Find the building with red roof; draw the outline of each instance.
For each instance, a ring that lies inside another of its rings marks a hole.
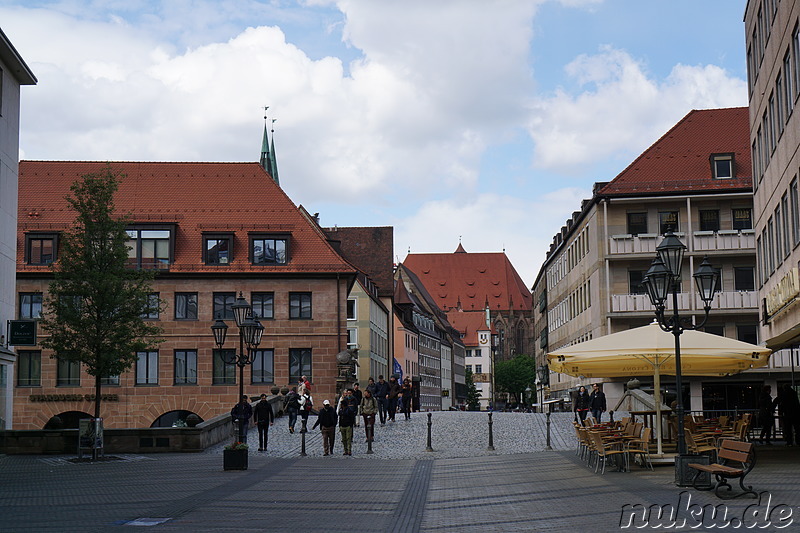
[[[65,201],[70,185],[83,175],[101,171],[108,166],[125,174],[115,198],[116,213],[129,216],[130,267],[158,270],[152,289],[165,304],[165,310],[149,318],[162,325],[164,341],[156,351],[139,354],[137,365],[120,376],[111,378],[103,390],[116,399],[102,404],[106,428],[165,426],[194,413],[204,420],[228,412],[237,399],[239,373],[223,362],[209,329],[216,317],[230,318],[230,306],[239,292],[251,303],[265,330],[253,365],[245,369],[245,394],[258,395],[280,386],[295,384],[303,374],[313,383],[316,402],[336,395],[336,354],[346,347],[347,296],[358,271],[332,247],[325,236],[258,163],[205,163],[26,161],[20,163],[19,196],[20,213],[17,236],[18,318],[37,318],[52,275],[49,264],[58,258],[59,234],[69,228],[75,216]],[[91,411],[88,399],[93,393],[93,381],[80,369],[68,369],[37,347],[18,348],[15,424],[18,429],[41,429],[52,416],[59,415],[68,422]],[[230,338],[227,347],[235,348]]]
[[[756,241],[753,226],[752,175],[748,129],[748,109],[742,108],[692,110],[610,182],[595,184],[592,198],[583,201],[554,238],[532,290],[536,300],[534,323],[537,363],[546,364],[545,354],[558,348],[652,322],[656,315],[641,283],[656,253],[656,248],[666,231],[672,229],[687,247],[679,305],[682,316],[702,320],[704,309],[691,276],[705,256],[721,274],[722,289],[716,298],[704,330],[758,344],[758,301],[755,289]],[[748,375],[727,379],[690,380],[684,394],[692,409],[726,409],[728,397],[746,397],[750,393],[745,381],[754,379]],[[548,381],[552,397],[565,396],[582,381],[578,378],[553,373]],[[605,387],[610,409],[623,392],[621,381],[609,380]],[[640,376],[642,383],[652,382],[652,376]]]
[[[488,306],[490,323],[497,334],[496,348],[498,358],[507,359],[518,353],[533,354],[531,325],[532,295],[504,252],[488,253],[468,253],[460,243],[454,253],[430,253],[408,254],[403,264],[416,273],[438,307],[445,312],[455,309],[484,315]]]

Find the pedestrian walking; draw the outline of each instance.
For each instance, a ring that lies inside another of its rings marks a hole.
[[[239,429],[240,434],[243,435],[243,440],[246,442],[247,435],[249,427],[249,421],[252,416],[252,408],[248,400],[248,395],[242,395],[240,400],[231,410],[231,415],[235,427]]]
[[[323,442],[324,456],[332,455],[335,442],[335,430],[338,418],[336,410],[331,405],[328,399],[323,401],[323,408],[319,410],[318,417],[312,428],[313,429],[320,425]]]
[[[360,408],[361,416],[363,417],[366,436],[366,442],[374,441],[374,428],[376,416],[378,409],[378,404],[376,399],[372,395],[369,389],[364,391],[362,400],[360,404]]]
[[[392,375],[389,380],[388,405],[388,419],[391,421],[395,421],[395,416],[397,409],[398,397],[402,389],[396,378]]]
[[[601,422],[602,413],[606,411],[607,407],[606,398],[598,383],[592,384],[593,390],[590,396],[590,408],[593,416],[598,424]]]
[[[374,395],[378,403],[380,421],[381,425],[385,424],[387,418],[388,406],[389,384],[384,379],[384,375],[379,375]]]
[[[575,399],[574,410],[576,414],[576,419],[579,419],[580,423],[583,423],[589,411],[591,399],[584,386],[580,386]]]
[[[268,442],[268,435],[269,427],[274,424],[274,413],[270,404],[267,400],[266,394],[261,394],[260,399],[253,410],[253,417],[258,431],[259,439],[259,446],[258,451],[266,451]]]
[[[284,403],[285,410],[288,416],[289,432],[294,433],[296,422],[300,407],[300,403],[299,402],[300,396],[297,391],[297,387],[293,387],[286,396]]]
[[[363,391],[359,387],[359,383],[354,383],[353,388],[353,395],[359,407],[355,423],[355,428],[360,426],[359,418],[361,414],[360,406],[363,398]]]
[[[377,399],[377,395],[376,394],[377,390],[377,386],[374,379],[371,376],[368,380],[368,384],[365,390],[369,390],[373,397]]]
[[[774,413],[776,405],[776,401],[771,397],[771,385],[763,385],[758,401],[759,411],[759,419],[761,426],[761,432],[758,440],[759,444],[763,444],[766,439],[766,445],[771,445],[771,439],[774,427]]]
[[[353,389],[347,389],[344,394],[341,402],[341,406],[338,413],[339,425],[344,451],[343,455],[351,456],[352,454],[353,427],[358,409],[353,393]]]
[[[311,391],[312,386],[310,382],[307,377],[308,376],[303,375],[298,383],[298,393],[302,393],[303,389],[310,393]]]
[[[402,406],[401,410],[404,414],[405,420],[410,420],[410,416],[412,407],[412,384],[410,378],[404,378],[403,384],[401,388],[402,402]]]
[[[307,429],[307,422],[313,406],[313,400],[308,390],[304,389],[298,400],[299,406],[298,412],[301,417],[302,421],[302,429]]]

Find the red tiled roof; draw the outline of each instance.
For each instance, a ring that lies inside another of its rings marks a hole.
[[[613,180],[599,190],[598,195],[646,195],[701,191],[724,191],[748,189],[752,187],[751,151],[749,141],[749,112],[747,107],[701,110],[692,110],[662,137],[646,150]],[[713,179],[710,160],[711,154],[734,153],[734,179]]]
[[[483,310],[487,301],[492,310],[520,310],[529,311],[532,307],[532,298],[530,292],[504,253],[476,253],[459,252],[451,253],[409,254],[402,263],[417,275],[438,306],[444,311],[460,306],[464,311]]]
[[[485,315],[485,311],[460,311],[455,309],[447,312],[447,318],[449,322],[462,336],[463,343],[467,346],[478,346],[479,342],[477,334],[478,331],[490,331],[486,324]]]
[[[39,161],[20,161],[19,168],[18,266],[23,271],[47,270],[47,267],[23,265],[24,233],[30,231],[58,231],[70,227],[75,217],[64,198],[70,194],[69,187],[84,174],[100,172],[108,165],[124,174],[115,198],[115,210],[118,215],[129,214],[133,223],[176,223],[174,264],[170,265],[170,272],[211,272],[223,275],[230,272],[275,273],[355,273],[355,269],[340,257],[313,227],[284,192],[257,163],[135,162]],[[248,232],[291,233],[288,265],[251,265],[248,255],[249,244]],[[228,265],[204,266],[202,258],[202,232],[235,233],[233,261]]]

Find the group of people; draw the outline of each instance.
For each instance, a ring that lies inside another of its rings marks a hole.
[[[577,418],[582,424],[590,411],[593,418],[600,424],[602,415],[607,409],[606,396],[597,383],[592,385],[592,394],[588,393],[585,386],[580,386],[575,399],[573,408]]]
[[[377,416],[383,426],[387,421],[394,422],[397,411],[404,414],[406,420],[410,419],[413,405],[413,390],[411,380],[406,378],[401,385],[393,375],[387,382],[381,374],[377,382],[371,377],[365,390],[361,390],[358,382],[343,392],[334,407],[328,399],[324,400],[312,429],[320,428],[323,438],[324,455],[327,456],[333,453],[337,425],[340,432],[345,455],[352,455],[353,428],[361,426],[359,419],[363,419],[367,442],[374,441],[374,428]],[[247,434],[251,418],[258,429],[259,441],[258,451],[266,451],[269,427],[274,425],[275,414],[265,394],[262,394],[259,402],[251,406],[245,394],[230,412],[236,425],[243,423],[243,432]],[[294,434],[298,416],[302,422],[302,429],[305,430],[314,404],[311,394],[311,383],[303,375],[297,386],[292,387],[284,399],[283,408],[288,417],[289,432]]]
[[[758,442],[764,444],[771,445],[774,431],[774,414],[777,407],[783,430],[783,435],[787,446],[800,445],[800,401],[794,389],[789,384],[785,384],[780,389],[775,400],[771,395],[771,386],[767,385],[763,386],[759,397],[758,406],[759,423],[762,424]]]

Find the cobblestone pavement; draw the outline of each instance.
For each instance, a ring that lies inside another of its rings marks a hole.
[[[426,452],[428,419],[427,413],[413,413],[409,421],[398,415],[395,422],[387,421],[386,425],[376,424],[372,455],[367,455],[366,438],[362,419],[361,426],[354,428],[353,456],[375,459],[429,459],[470,457],[484,453],[507,454],[526,453],[546,450],[546,415],[533,413],[492,413],[492,425],[494,452],[487,452],[489,441],[488,412],[441,411],[431,413],[431,441],[433,452]],[[300,455],[302,436],[299,431],[302,424],[298,421],[294,435],[288,432],[288,418],[280,417],[269,431],[269,442],[266,453],[258,453],[258,433],[253,427],[248,434],[248,443],[253,453],[270,457],[295,457]],[[574,431],[571,422],[574,414],[565,412],[551,414],[551,447],[556,450],[575,449]],[[311,430],[317,416],[310,416],[308,422],[309,430],[306,434],[306,452],[308,456],[323,456],[322,439],[319,429]],[[204,453],[221,454],[225,443],[207,449]],[[336,452],[335,457],[341,457],[340,437],[337,429]]]
[[[620,531],[620,522],[632,514],[622,506],[674,506],[679,519],[690,519],[683,528],[657,522],[635,523],[630,529],[681,531],[744,529],[719,527],[720,520],[752,515],[759,531],[800,529],[800,448],[758,446],[759,462],[747,480],[759,491],[766,491],[763,501],[737,500],[723,502],[712,495],[675,487],[673,467],[595,474],[576,456],[569,435],[569,414],[552,415],[555,451],[542,451],[537,431],[542,415],[495,413],[495,452],[486,451],[487,429],[478,431],[487,413],[433,413],[433,452],[424,452],[427,417],[376,428],[376,454],[368,456],[357,446],[352,457],[298,457],[299,434],[289,435],[282,420],[274,427],[268,453],[250,451],[248,471],[222,471],[221,446],[196,454],[118,455],[119,460],[76,464],[64,456],[0,456],[0,531],[44,531],[87,532],[120,531],[136,525],[162,531],[357,532],[442,532],[579,531],[603,532]],[[309,454],[322,449],[314,434],[308,434]],[[693,528],[691,509],[706,522]],[[780,522],[777,510],[790,517]]]

